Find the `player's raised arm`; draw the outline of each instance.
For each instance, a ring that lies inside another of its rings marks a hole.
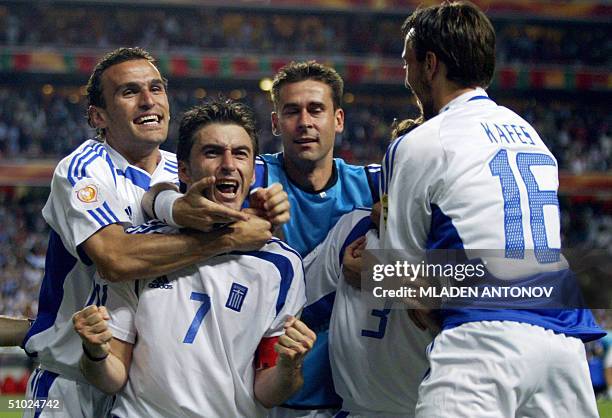
[[[24,339],[26,334],[30,327],[30,320],[23,318],[16,318],[5,316],[0,316],[0,346],[4,347],[19,346]]]
[[[303,385],[302,364],[305,356],[312,348],[316,339],[316,334],[301,321],[291,316],[285,323],[285,333],[279,337],[274,347],[274,351],[278,354],[277,361],[275,366],[257,371],[254,386],[255,397],[262,405],[268,408],[280,405],[298,390]]]
[[[114,282],[154,277],[168,273],[219,254],[235,250],[252,250],[260,248],[271,236],[271,224],[263,219],[253,217],[247,221],[236,222],[217,231],[205,233],[197,232],[188,232],[172,235],[153,234],[147,235],[125,233],[121,226],[113,224],[102,229],[85,241],[82,245],[88,257],[93,260],[101,276],[106,280]]]
[[[80,367],[83,374],[88,381],[102,391],[111,395],[117,393],[126,384],[128,377],[128,372],[131,362],[133,345],[129,343],[113,338],[112,333],[107,324],[109,317],[106,307],[91,305],[73,315],[73,322],[74,328],[81,338],[83,343],[83,352],[80,362]]]

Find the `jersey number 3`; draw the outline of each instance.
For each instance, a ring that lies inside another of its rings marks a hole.
[[[540,190],[531,168],[533,166],[556,166],[555,161],[549,155],[538,153],[516,153],[516,165],[527,191],[531,233],[533,239],[535,256],[537,261],[542,264],[556,262],[560,260],[560,248],[550,248],[545,225],[544,206],[548,205],[556,206],[555,216],[559,222],[559,206],[556,191],[552,190]],[[498,177],[501,184],[504,206],[505,258],[523,259],[525,255],[525,235],[523,229],[523,222],[520,193],[518,184],[509,162],[507,150],[501,149],[493,158],[489,164],[492,175]]]
[[[197,292],[192,292],[190,299],[196,301],[202,302],[202,304],[197,311],[193,320],[184,338],[183,343],[192,344],[201,325],[206,315],[210,309],[211,305],[210,301],[210,297],[206,294]]]

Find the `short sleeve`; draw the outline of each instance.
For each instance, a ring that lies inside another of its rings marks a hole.
[[[137,295],[141,281],[114,283],[109,284],[106,306],[110,317],[108,324],[113,334],[113,337],[135,345],[137,333],[135,323],[136,312],[138,305],[138,299]]]
[[[287,277],[281,277],[281,282],[276,303],[276,314],[270,326],[263,337],[266,338],[278,336],[284,334],[284,323],[290,315],[298,318],[306,302],[304,275],[304,270],[302,261],[298,254],[296,253],[288,256],[286,259],[290,261],[293,271],[292,278],[289,284],[286,283],[288,279]],[[281,276],[288,273],[284,272]]]
[[[98,143],[99,147],[85,147],[60,162],[54,173],[49,198],[43,210],[43,216],[52,229],[60,236],[65,246],[73,256],[78,257],[77,247],[98,230],[111,224],[118,223],[126,225],[131,223],[117,190],[115,176],[112,165],[103,157],[103,146]]]

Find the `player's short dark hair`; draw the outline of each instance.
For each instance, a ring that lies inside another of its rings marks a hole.
[[[280,97],[280,91],[283,85],[309,80],[313,80],[325,83],[332,89],[332,98],[334,109],[341,108],[343,95],[344,84],[343,80],[336,70],[315,61],[296,62],[292,62],[282,67],[276,74],[273,81],[271,92],[271,98],[276,110]]]
[[[422,124],[424,121],[424,116],[419,116],[418,118],[412,119],[404,119],[400,121],[394,120],[391,126],[391,140],[394,140],[401,136],[403,136]]]
[[[495,65],[495,31],[489,19],[479,8],[468,1],[462,1],[450,2],[446,1],[439,5],[423,8],[419,8],[406,19],[402,27],[402,32],[404,39],[410,34],[409,41],[411,46],[415,51],[417,60],[421,62],[425,59],[426,52],[431,51],[446,65],[448,71],[447,78],[463,87],[488,87],[492,79]]]
[[[87,91],[88,105],[105,108],[106,104],[103,96],[102,85],[102,77],[104,72],[109,68],[113,66],[127,61],[136,60],[147,60],[156,66],[156,61],[150,53],[143,49],[138,47],[122,47],[114,50],[106,55],[96,64],[87,84]],[[94,127],[89,112],[88,113],[88,122],[91,127]],[[167,85],[167,80],[163,78],[164,84]],[[98,133],[103,135],[103,131]]]
[[[255,117],[251,109],[246,105],[242,103],[220,97],[216,99],[211,99],[204,104],[196,106],[188,110],[183,116],[180,123],[177,150],[177,160],[186,162],[189,160],[194,141],[194,136],[199,130],[208,125],[214,123],[227,124],[234,124],[243,128],[247,133],[252,141],[254,156],[258,154],[258,133],[256,128]]]

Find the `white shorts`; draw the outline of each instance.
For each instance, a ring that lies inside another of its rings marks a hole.
[[[268,414],[268,418],[329,418],[333,417],[337,410],[333,409],[313,410],[300,410],[288,408],[280,407],[275,407],[270,410]]]
[[[444,331],[436,337],[429,352],[430,371],[421,384],[416,412],[416,418],[503,418],[507,417],[524,418],[530,417],[547,418],[569,417],[598,418],[598,414],[583,343],[578,339],[555,333],[538,326],[508,321],[483,321],[469,323]]]
[[[35,417],[46,418],[81,418],[106,417],[110,410],[113,398],[107,395],[90,385],[65,378],[55,373],[37,367],[29,378],[26,394],[26,399],[36,400],[47,399],[52,401],[50,405],[55,405],[55,401],[59,400],[60,410],[45,408],[37,415],[34,409],[25,410],[23,418],[31,418]]]

